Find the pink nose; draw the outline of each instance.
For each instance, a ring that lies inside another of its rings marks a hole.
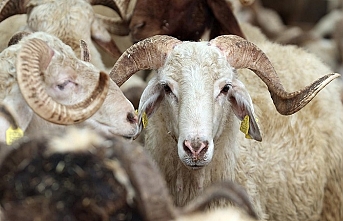
[[[201,141],[198,139],[194,139],[196,140],[190,140],[192,141],[186,140],[184,142],[184,149],[187,154],[191,156],[194,160],[198,160],[203,157],[206,152],[208,148],[208,141]]]

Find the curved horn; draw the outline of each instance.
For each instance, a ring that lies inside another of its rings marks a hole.
[[[321,90],[334,79],[341,75],[335,73],[326,75],[320,78],[308,86],[300,90],[290,93],[286,92],[273,66],[264,52],[263,52],[254,44],[240,37],[232,35],[226,35],[224,36],[220,36],[210,41],[210,44],[219,48],[225,55],[229,63],[236,69],[247,68],[251,70],[260,77],[260,78],[267,86],[277,110],[280,114],[286,115],[290,115],[300,110],[312,100],[317,94]]]
[[[45,91],[44,85],[42,83],[41,69],[43,65],[47,66],[50,60],[53,55],[53,51],[49,48],[45,42],[39,39],[31,39],[22,46],[17,58],[17,73],[18,83],[23,96],[29,105],[34,111],[37,114],[44,119],[53,123],[65,125],[70,124],[74,124],[85,120],[90,117],[100,108],[106,97],[109,85],[109,78],[107,74],[103,72],[100,72],[99,81],[97,86],[88,98],[81,102],[73,105],[63,105],[54,101]]]
[[[130,0],[85,0],[90,3],[88,4],[95,5],[101,5],[106,6],[112,9],[118,13],[121,18],[125,18],[125,15],[129,6],[130,2]]]
[[[147,69],[157,69],[163,65],[166,57],[169,52],[173,49],[176,44],[181,43],[181,41],[173,37],[164,35],[157,35],[152,37],[145,39],[133,45],[126,50],[117,61],[113,67],[110,72],[110,76],[118,86],[120,86],[135,73],[140,70]]]
[[[129,21],[116,17],[110,17],[98,14],[96,14],[95,17],[105,28],[109,33],[120,36],[125,36],[129,35],[130,31],[129,28]]]
[[[113,153],[115,158],[119,159],[120,162],[125,162],[122,165],[129,176],[131,183],[135,190],[136,194],[136,204],[140,212],[147,221],[157,221],[174,220],[176,216],[176,211],[173,205],[164,179],[150,157],[146,153],[142,147],[133,143],[128,143],[123,140],[113,139],[113,144],[116,148]]]
[[[81,39],[80,41],[81,57],[80,56],[81,60],[88,62],[90,62],[91,58],[90,56],[90,52],[88,48],[88,46],[86,42],[87,41],[85,41]]]
[[[188,205],[181,209],[181,214],[189,214],[195,212],[204,210],[209,204],[215,200],[225,199],[247,212],[250,216],[257,219],[257,215],[249,198],[247,193],[243,187],[235,183],[230,181],[225,182],[217,183],[205,189],[205,191],[190,202]]]
[[[0,4],[0,22],[11,16],[18,14],[25,14],[27,13],[26,6],[29,0],[2,0],[2,1]]]

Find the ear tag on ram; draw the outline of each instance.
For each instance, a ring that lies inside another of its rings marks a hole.
[[[142,120],[143,128],[146,128],[148,124],[148,118],[146,112],[143,112],[142,116]],[[136,114],[138,114],[138,110],[136,110]]]
[[[250,121],[249,115],[246,115],[242,121],[241,123],[240,130],[242,132],[245,134],[245,138],[249,139],[253,139],[252,138],[249,134],[248,132],[249,130],[249,119]]]
[[[17,129],[13,129],[12,125],[10,128],[6,130],[6,143],[7,145],[11,145],[14,141],[19,139],[19,138],[23,137],[24,133],[19,127]]]

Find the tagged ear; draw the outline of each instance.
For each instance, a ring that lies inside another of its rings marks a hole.
[[[262,139],[259,128],[254,115],[254,111],[252,101],[250,96],[245,88],[244,84],[235,78],[232,83],[232,87],[229,91],[228,98],[231,104],[233,110],[235,114],[240,120],[244,120],[244,119],[249,121],[248,124],[249,128],[248,129],[248,134],[249,136],[257,141],[262,141]],[[249,116],[249,119],[244,117]]]
[[[33,116],[33,112],[31,108],[27,104],[22,96],[20,91],[17,85],[12,88],[10,92],[5,98],[2,102],[1,106],[0,121],[0,142],[9,143],[9,141],[13,141],[16,138],[20,138],[16,134],[10,134],[11,138],[6,136],[6,131],[10,129],[11,126],[14,129],[19,129],[25,132],[25,131],[30,123]],[[18,137],[13,137],[13,136],[17,136]]]
[[[142,120],[142,116],[145,114],[148,118],[158,109],[159,105],[163,98],[164,94],[163,92],[162,94],[162,88],[160,84],[158,82],[156,78],[152,78],[149,82],[147,86],[143,92],[139,103],[138,113],[139,121],[140,123]]]

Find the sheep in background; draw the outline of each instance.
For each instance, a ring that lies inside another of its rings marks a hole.
[[[169,190],[178,206],[184,205],[214,182],[229,179],[241,184],[247,191],[260,218],[270,220],[343,220],[343,210],[343,155],[342,142],[343,108],[339,97],[340,84],[334,83],[317,95],[324,86],[339,75],[338,74],[322,75],[331,71],[314,56],[295,46],[282,46],[268,41],[259,30],[245,24],[242,29],[247,38],[252,40],[253,44],[233,36],[223,36],[209,42],[182,42],[172,37],[158,36],[141,41],[124,52],[111,71],[110,76],[119,84],[139,69],[155,69],[158,73],[150,81],[142,96],[139,107],[140,120],[144,112],[149,118],[146,132],[145,146],[159,167],[167,182]],[[290,116],[281,116],[270,102],[270,95],[276,108],[281,114]],[[302,108],[312,99],[314,100],[298,113],[293,114]],[[241,120],[243,134],[239,134]],[[284,89],[296,91],[288,94]],[[315,82],[304,88],[311,81]],[[252,74],[251,69],[258,77]]]
[[[99,135],[86,128],[70,128],[63,132],[43,132],[15,143],[11,146],[0,146],[0,150],[9,149],[0,164],[0,204],[3,209],[3,218],[8,221],[15,220],[48,220],[125,220],[170,221],[192,220],[196,217],[202,215],[198,220],[223,220],[252,221],[256,215],[243,188],[231,182],[223,182],[212,186],[186,207],[176,209],[172,204],[166,185],[156,166],[141,146],[129,143],[118,137],[107,138]],[[216,199],[222,199],[229,200],[238,207],[209,212],[202,212],[205,205]]]
[[[233,34],[244,37],[239,25],[231,9],[231,3],[224,0],[200,0],[202,1],[184,0],[154,1],[141,0],[137,0],[135,7],[133,11],[130,23],[130,33],[134,42],[156,35],[164,34],[174,36],[181,40],[192,40],[197,41],[201,39],[211,39],[217,36],[225,34]]]
[[[26,24],[26,20],[27,16],[25,15],[15,15],[17,16],[12,16],[5,20],[0,23],[0,52],[6,48],[7,48],[8,44],[8,42],[12,37],[12,36],[18,32],[20,32],[22,29]]]
[[[106,28],[110,21],[117,29],[112,28],[113,30],[126,32],[125,26],[120,24],[117,20],[103,17],[95,14],[91,5],[97,5],[101,4],[111,8],[117,12],[120,17],[124,19],[123,23],[127,22],[124,20],[129,1],[120,1],[116,0],[110,1],[88,0],[45,0],[41,1],[33,0],[25,0],[21,1],[15,0],[2,0],[0,7],[0,22],[14,15],[21,14],[27,14],[27,31],[43,31],[56,36],[62,40],[66,44],[70,46],[79,56],[79,43],[80,39],[85,40],[89,46],[91,53],[92,63],[101,70],[106,70],[100,55],[93,42],[93,41],[117,59],[121,54],[114,42],[110,34]]]
[[[108,136],[115,134],[131,138],[137,137],[138,132],[138,120],[132,105],[123,94],[117,85],[109,78],[107,73],[101,71],[89,62],[89,54],[86,44],[83,40],[81,45],[83,49],[81,54],[82,60],[78,59],[71,48],[55,37],[44,32],[36,32],[22,38],[19,42],[2,51],[0,55],[1,72],[0,79],[0,100],[13,114],[19,128],[27,135],[37,131],[64,128],[62,125],[74,124],[87,125],[95,130]],[[6,118],[0,117],[0,133],[2,143],[6,139],[5,135],[11,124]],[[44,79],[40,76],[43,72]]]

